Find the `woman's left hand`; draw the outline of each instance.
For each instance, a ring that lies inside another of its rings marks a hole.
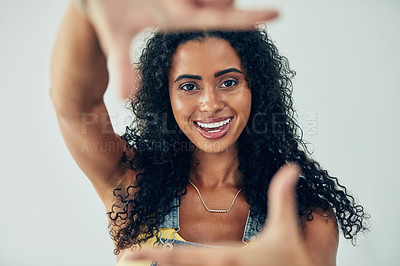
[[[298,222],[297,210],[295,200],[295,188],[300,170],[296,164],[290,163],[283,166],[275,175],[271,183],[269,190],[269,212],[268,221],[265,227],[256,241],[246,248],[177,248],[172,251],[168,251],[157,249],[145,249],[139,252],[126,257],[127,260],[151,260],[159,262],[163,265],[205,265],[210,266],[214,265],[245,266],[260,265],[275,266],[307,266],[312,265],[306,246],[300,233]]]

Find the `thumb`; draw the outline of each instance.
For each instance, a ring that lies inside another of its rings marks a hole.
[[[295,195],[296,194],[295,189],[300,171],[299,166],[294,163],[287,163],[275,174],[271,182],[268,193],[269,204],[268,217],[268,227],[276,229],[279,228],[283,229],[286,233],[297,234],[298,219]]]
[[[116,85],[120,95],[123,98],[127,98],[131,96],[135,85],[137,81],[138,77],[138,73],[134,68],[130,58],[130,40],[121,40],[116,44],[112,44],[114,45],[110,48],[109,59],[109,67],[112,74],[115,78]]]
[[[265,22],[274,19],[278,16],[278,12],[275,10],[243,10],[233,9],[229,12],[225,12],[223,16],[222,26],[230,27],[241,28],[245,29],[254,27],[255,24]]]

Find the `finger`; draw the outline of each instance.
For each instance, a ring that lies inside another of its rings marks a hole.
[[[182,18],[171,18],[171,20],[165,23],[159,25],[161,30],[165,31],[206,29],[210,30],[219,29],[227,29],[232,30],[237,29],[241,30],[252,29],[258,23],[259,23],[271,20],[277,17],[278,13],[274,10],[254,11],[245,11],[232,8],[200,8],[186,14],[187,18],[184,19],[184,23],[182,23]]]
[[[271,182],[268,193],[269,203],[268,225],[272,228],[282,228],[288,233],[293,234],[297,234],[298,219],[295,195],[296,194],[295,190],[300,170],[298,165],[293,163],[287,163],[275,174]]]
[[[195,1],[199,6],[216,7],[222,7],[233,6],[234,0],[195,0]]]
[[[195,248],[189,247],[191,248],[177,248],[172,251],[168,251],[156,249],[148,250],[143,250],[137,253],[135,253],[126,258],[129,260],[149,260],[156,261],[164,265],[171,265],[178,266],[182,265],[189,266],[193,266],[230,265],[234,265],[229,263],[236,260],[234,260],[233,252],[227,249],[221,249]]]
[[[117,43],[113,43],[110,50],[109,59],[109,65],[111,73],[115,78],[116,85],[119,91],[120,97],[127,98],[131,96],[134,88],[136,85],[138,78],[137,71],[133,67],[130,57],[130,51],[129,53],[130,45],[130,40],[121,40]]]
[[[164,265],[187,265],[185,266],[206,265],[201,263],[201,258],[206,258],[203,250],[195,250],[192,248],[187,249],[183,249],[171,251],[161,250],[160,249],[144,250],[134,254],[127,259],[136,260],[148,260],[155,261]]]
[[[245,11],[234,9],[227,9],[229,10],[221,9],[206,9],[198,13],[196,20],[198,27],[211,29],[215,28],[224,29],[246,29],[253,28],[255,24],[271,20],[277,17],[278,13],[275,11],[270,10],[264,11]]]

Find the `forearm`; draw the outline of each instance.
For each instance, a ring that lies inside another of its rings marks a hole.
[[[58,112],[64,112],[70,115],[79,114],[83,112],[88,112],[99,103],[103,101],[103,96],[108,84],[108,75],[106,59],[101,49],[95,33],[92,26],[86,18],[79,13],[75,6],[71,3],[68,8],[61,25],[55,42],[51,64],[51,96],[55,107]]]

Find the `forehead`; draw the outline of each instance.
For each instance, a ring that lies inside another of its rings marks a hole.
[[[225,40],[216,38],[208,38],[203,40],[193,40],[180,45],[177,49],[173,57],[170,73],[170,77],[173,78],[177,75],[184,74],[205,75],[214,73],[227,68],[234,67],[241,70],[241,61],[235,49],[231,46],[229,42]]]

